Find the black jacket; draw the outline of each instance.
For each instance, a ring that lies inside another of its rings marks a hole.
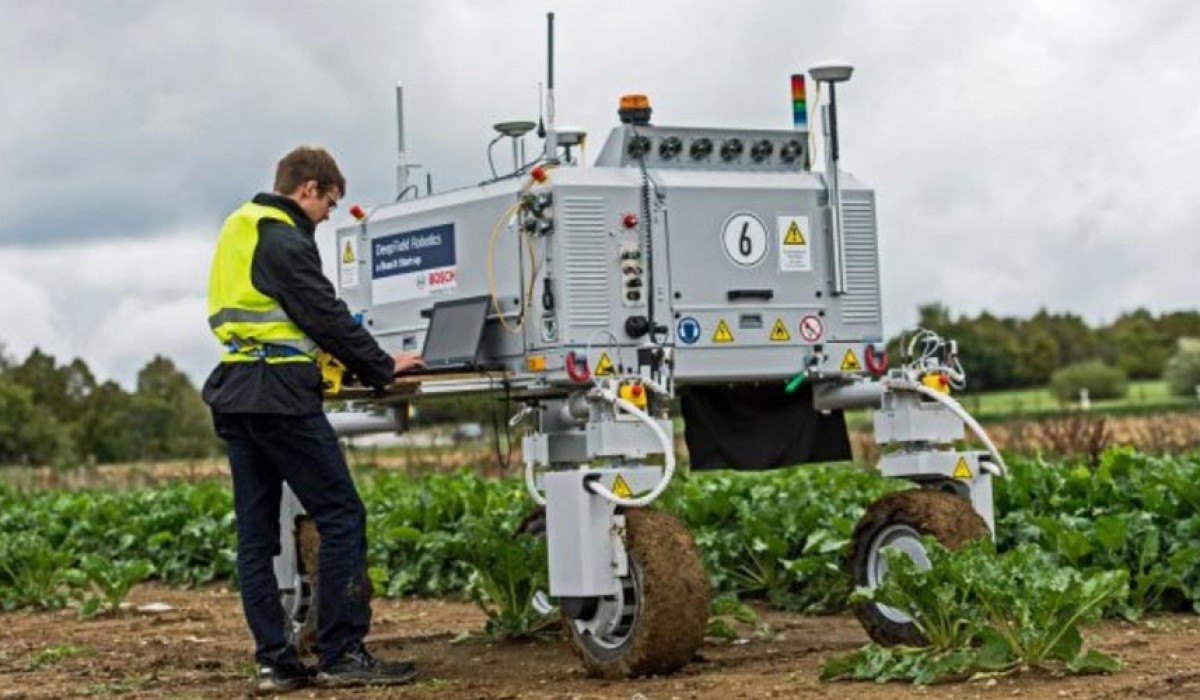
[[[259,238],[251,263],[251,283],[262,293],[276,300],[292,321],[319,346],[339,360],[364,383],[380,389],[392,381],[394,362],[363,327],[357,323],[324,274],[315,238],[315,226],[296,202],[287,197],[263,193],[254,197],[254,203],[283,209],[295,222],[295,227],[276,219],[264,218],[259,221]],[[321,375],[315,362],[269,364],[265,361],[218,364],[203,387],[203,398],[215,411],[229,413],[264,413],[298,415],[322,411]]]

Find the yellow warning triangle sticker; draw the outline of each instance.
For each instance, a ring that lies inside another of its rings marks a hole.
[[[795,221],[792,221],[785,235],[784,242],[785,245],[806,245],[806,240],[799,227]]]
[[[623,498],[629,498],[633,496],[632,490],[624,479],[622,475],[618,474],[613,483],[612,492],[616,495]]]
[[[595,376],[608,376],[614,374],[614,366],[607,353],[602,353],[602,354],[596,366],[594,373]]]
[[[850,372],[857,372],[863,370],[862,366],[852,349],[847,349],[840,366],[841,371]]]
[[[342,263],[350,263],[355,262],[356,258],[352,246],[351,242],[348,240],[346,244],[342,258]]]
[[[770,339],[772,341],[790,341],[791,337],[786,325],[780,317],[776,321],[771,332]]]
[[[734,341],[734,337],[729,328],[725,320],[721,319],[712,337],[713,342],[718,343],[729,343]]]
[[[971,479],[973,476],[968,463],[965,457],[960,456],[953,472],[953,477],[957,479]]]

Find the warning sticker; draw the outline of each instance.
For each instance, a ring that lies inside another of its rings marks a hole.
[[[613,482],[612,491],[615,495],[624,498],[629,498],[633,496],[632,490],[622,475],[618,474]]]
[[[777,236],[779,251],[780,270],[784,272],[803,271],[812,271],[811,250],[809,240],[811,233],[809,226],[809,218],[805,216],[778,216],[777,221]]]
[[[729,343],[734,341],[734,337],[730,330],[728,325],[724,319],[721,319],[712,337],[713,342],[718,343]]]
[[[973,476],[968,463],[965,457],[960,456],[953,472],[953,478],[960,479],[971,479]]]
[[[606,353],[602,353],[593,374],[596,376],[609,376],[614,374],[614,366],[608,354]]]
[[[341,255],[341,262],[339,270],[339,281],[342,288],[356,287],[359,283],[359,272],[357,242],[355,237],[349,237],[344,240]]]
[[[853,349],[847,349],[840,366],[841,371],[848,372],[858,372],[863,370],[863,368],[855,354]]]
[[[777,318],[770,335],[770,340],[776,342],[783,342],[792,340],[786,325],[781,318]]]
[[[799,331],[801,336],[804,341],[812,343],[819,341],[823,334],[823,324],[817,316],[811,315],[807,315],[801,319],[799,326]]]

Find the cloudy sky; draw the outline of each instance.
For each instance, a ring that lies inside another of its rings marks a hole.
[[[527,0],[254,1],[0,0],[0,341],[18,358],[37,345],[63,359],[81,355],[100,376],[128,383],[154,353],[167,354],[200,381],[219,354],[206,329],[204,293],[213,238],[227,212],[270,183],[275,161],[297,143],[321,143],[336,154],[349,180],[349,200],[376,203],[394,195],[394,84],[406,85],[409,151],[433,173],[437,190],[477,182],[486,172],[485,146],[495,121],[536,117],[537,83],[544,79],[544,14],[556,11],[558,121],[585,127],[597,152],[622,92],[647,92],[660,125],[790,128],[789,75],[832,56],[855,64],[854,80],[839,92],[843,166],[878,190],[886,330],[891,335],[914,321],[917,304],[940,299],[957,312],[1029,315],[1042,306],[1102,322],[1142,305],[1156,311],[1197,308],[1200,198],[1191,170],[1200,162],[1199,4],[1188,0],[935,1],[665,0],[582,2]]]

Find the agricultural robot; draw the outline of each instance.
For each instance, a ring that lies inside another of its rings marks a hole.
[[[693,390],[757,387],[802,396],[814,420],[837,417],[843,408],[872,407],[882,474],[917,484],[873,503],[855,529],[848,562],[856,586],[876,586],[888,570],[880,549],[894,546],[927,567],[921,536],[931,534],[949,545],[988,535],[993,526],[991,477],[1003,474],[1003,462],[978,425],[949,394],[965,379],[953,343],[924,331],[913,337],[905,366],[889,369],[882,327],[875,192],[839,167],[836,92],[853,74],[850,65],[828,62],[792,79],[795,120],[792,129],[678,128],[652,124],[650,103],[642,96],[623,97],[619,117],[591,166],[581,163],[585,134],[554,124],[553,15],[543,143],[536,157],[523,164],[520,147],[533,122],[499,123],[497,140],[511,139],[514,169],[470,188],[422,195],[410,181],[400,114],[399,199],[358,213],[358,221],[336,231],[338,292],[387,351],[420,350],[432,344],[466,343],[468,360],[457,372],[400,377],[383,397],[330,375],[330,397],[393,407],[393,417],[423,398],[479,392],[503,393],[521,407],[510,423],[527,427],[521,448],[529,496],[544,509],[550,587],[536,599],[542,611],[557,610],[590,673],[613,677],[669,672],[687,664],[701,645],[709,610],[710,586],[692,537],[676,519],[651,507],[677,473],[672,400]],[[282,513],[283,551],[275,562],[283,600],[298,635],[314,623],[315,532],[289,492]],[[905,612],[869,602],[856,610],[871,638],[887,644],[920,642],[920,634]],[[334,424],[344,432],[400,429],[402,420],[366,417]],[[986,451],[956,451],[967,426],[983,440]],[[814,88],[819,134],[808,129],[806,76]],[[801,430],[764,411],[759,422],[775,434]],[[818,140],[824,167],[812,168]]]

